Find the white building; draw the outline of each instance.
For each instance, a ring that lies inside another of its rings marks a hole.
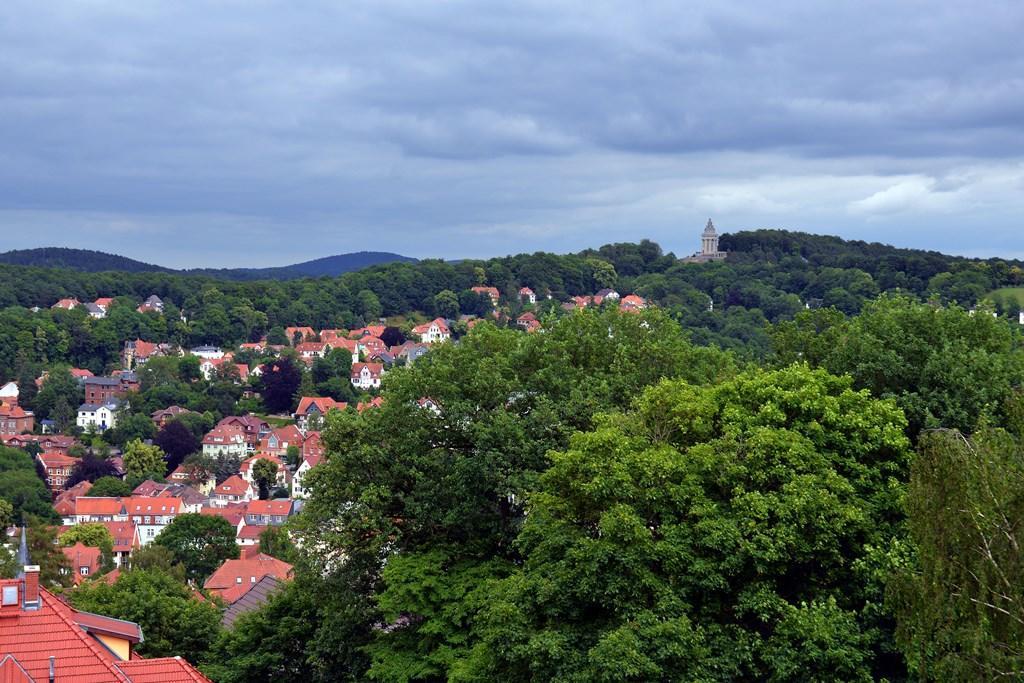
[[[205,345],[191,349],[191,354],[200,358],[207,360],[218,360],[224,357],[225,353],[223,350],[218,347]]]
[[[92,429],[96,431],[102,431],[116,427],[116,411],[119,405],[118,401],[114,400],[104,404],[83,404],[79,407],[76,422],[77,426],[84,430]]]

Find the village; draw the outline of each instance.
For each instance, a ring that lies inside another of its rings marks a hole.
[[[292,565],[263,552],[261,541],[270,529],[287,529],[288,520],[301,512],[308,493],[308,474],[329,456],[321,437],[330,412],[374,410],[386,399],[384,377],[394,369],[413,364],[439,344],[459,343],[454,329],[468,330],[487,318],[463,316],[456,320],[439,317],[398,331],[384,320],[355,329],[314,329],[305,325],[285,328],[286,344],[271,344],[264,338],[228,349],[207,345],[184,349],[166,342],[125,339],[119,365],[101,377],[81,367],[68,369],[84,398],[65,425],[52,419],[36,420],[33,412],[21,405],[18,382],[0,384],[0,439],[3,445],[32,453],[49,489],[60,525],[55,534],[59,538],[79,525],[98,524],[106,528],[113,540],[111,567],[104,573],[100,548],[79,541],[62,547],[73,586],[92,581],[115,582],[122,571],[132,566],[133,553],[150,545],[181,515],[196,514],[221,518],[232,527],[240,557],[226,560],[194,589],[224,601],[224,625],[263,604],[278,585],[292,577]],[[167,468],[136,481],[127,495],[100,495],[92,491],[97,474],[128,481],[133,477],[124,461],[130,448],[152,449],[170,429],[203,424],[197,412],[173,403],[147,413],[155,438],[137,439],[119,450],[102,440],[129,421],[141,419],[134,408],[147,366],[159,358],[188,359],[199,371],[193,382],[227,382],[239,387],[242,399],[259,400],[262,375],[289,361],[303,374],[327,357],[343,358],[351,388],[362,400],[346,402],[328,396],[293,394],[290,412],[260,415],[253,412],[224,415],[197,437],[197,452],[175,455],[158,450]],[[525,310],[511,322],[503,311],[501,294],[496,287],[478,286],[473,291],[490,299],[493,307],[490,318],[529,333],[543,332],[543,322],[535,311],[539,296],[529,287],[519,287],[517,304]],[[576,296],[560,305],[561,314],[590,307],[612,307],[624,312],[647,308],[645,299],[606,288],[590,296]],[[61,298],[52,308],[84,308],[92,318],[103,318],[116,300],[100,297],[91,303]],[[164,314],[164,302],[154,294],[138,305],[138,313]],[[84,460],[101,458],[102,469],[83,475]],[[442,409],[428,397],[421,398],[419,407],[437,412]],[[42,391],[50,377],[46,370],[35,381],[36,390]],[[7,532],[13,547],[19,530],[12,526]]]

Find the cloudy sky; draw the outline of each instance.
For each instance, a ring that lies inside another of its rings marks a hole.
[[[278,265],[341,252],[378,248],[418,257],[479,257],[540,250],[565,251],[649,237],[680,255],[697,250],[699,230],[710,215],[722,231],[777,227],[967,254],[1024,257],[1024,4],[1017,0],[925,1],[624,2],[361,0],[79,1],[2,0],[0,9],[0,250],[53,245],[93,248],[172,266]]]

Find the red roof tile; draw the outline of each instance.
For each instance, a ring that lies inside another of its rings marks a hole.
[[[133,683],[212,683],[209,679],[187,662],[179,657],[168,657],[153,659],[134,659],[130,661],[122,662],[117,665],[124,673],[128,675]]]

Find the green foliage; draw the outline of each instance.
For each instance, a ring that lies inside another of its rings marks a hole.
[[[253,463],[252,470],[252,477],[259,490],[259,496],[261,500],[266,500],[269,496],[271,487],[275,484],[277,478],[278,466],[272,461],[265,458],[260,458]]]
[[[553,466],[542,476],[517,542],[525,558],[522,570],[506,580],[478,619],[484,645],[458,667],[468,679],[557,680],[868,680],[898,674],[874,660],[886,632],[869,607],[882,597],[855,569],[855,560],[899,534],[899,501],[909,456],[903,417],[896,405],[851,390],[849,380],[799,366],[776,372],[752,372],[709,388],[668,381],[644,393],[633,415],[603,419],[595,431],[575,435],[568,451],[552,454]]]
[[[820,310],[799,315],[796,322],[779,324],[773,332],[776,357],[781,364],[802,358],[837,374],[850,374],[857,388],[866,388],[879,397],[894,397],[907,414],[912,435],[925,428],[946,427],[972,431],[982,417],[1001,420],[1006,402],[1024,375],[1024,342],[1009,324],[982,311],[973,316],[958,307],[938,307],[902,297],[884,297],[868,304],[860,315],[848,320]]]
[[[90,497],[125,497],[131,495],[132,489],[127,482],[117,477],[111,476],[104,476],[96,480],[85,496]]]
[[[260,552],[271,556],[294,565],[298,560],[297,550],[288,532],[284,527],[270,525],[259,535],[259,546]]]
[[[1024,449],[1018,440],[1000,430],[986,430],[969,439],[954,431],[929,432],[922,436],[906,500],[911,536],[917,547],[916,563],[907,565],[892,586],[892,598],[899,608],[900,640],[921,681],[967,681],[1017,679],[1024,666],[1024,558],[1021,553],[1021,529],[1024,524]]]
[[[58,518],[52,506],[50,493],[44,481],[38,476],[35,463],[31,457],[21,450],[0,446],[0,500],[4,500],[12,506],[12,514],[15,521],[21,523],[28,515],[57,522]]]
[[[236,529],[223,517],[190,513],[179,515],[161,531],[154,543],[169,550],[177,563],[183,565],[188,579],[202,582],[227,559],[236,559],[239,555],[239,549],[235,542]]]
[[[192,662],[203,661],[220,632],[220,610],[215,604],[197,598],[190,587],[168,574],[156,569],[134,569],[122,573],[112,585],[102,582],[87,582],[71,593],[71,601],[75,608],[137,623],[143,631],[144,639],[137,647],[139,654],[149,657],[180,656]]]
[[[73,526],[58,537],[60,545],[66,547],[72,546],[79,542],[87,546],[98,548],[101,552],[102,571],[110,571],[113,567],[113,537],[105,525],[98,523],[82,523]]]
[[[126,478],[142,479],[151,478],[162,479],[166,473],[166,464],[163,451],[157,445],[148,445],[137,439],[127,443],[124,449],[123,461]]]
[[[27,520],[27,541],[30,561],[40,567],[40,584],[51,588],[66,587],[71,586],[72,578],[69,562],[57,542],[57,528],[51,525],[42,519],[29,516]]]

